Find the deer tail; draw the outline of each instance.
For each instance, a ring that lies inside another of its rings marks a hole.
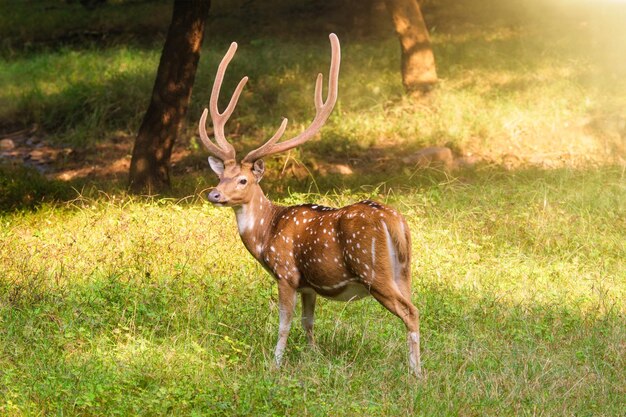
[[[411,263],[411,240],[409,227],[405,219],[398,215],[393,216],[389,216],[384,220],[385,228],[388,235],[388,243],[393,247],[390,248],[390,255],[396,258],[389,260],[393,263],[394,277],[395,282],[402,281],[410,285],[411,275],[410,271]]]

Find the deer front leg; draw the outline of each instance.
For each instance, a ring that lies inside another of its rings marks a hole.
[[[276,367],[280,367],[286,345],[294,310],[296,297],[296,290],[290,286],[286,280],[282,279],[278,281],[279,301],[279,326],[278,339],[275,351],[275,361]]]
[[[314,314],[316,299],[316,293],[307,291],[303,291],[301,295],[302,303],[302,325],[305,331],[306,336],[308,344],[311,346],[315,345],[313,329],[314,325]]]

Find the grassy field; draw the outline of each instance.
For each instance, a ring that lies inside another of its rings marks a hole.
[[[624,4],[532,0],[527,2],[426,1],[426,16],[431,29],[441,84],[429,100],[417,101],[402,95],[397,42],[384,24],[368,33],[369,25],[345,24],[346,16],[321,22],[303,5],[272,28],[242,12],[242,2],[215,1],[190,110],[188,131],[180,141],[188,156],[177,164],[170,197],[135,197],[125,193],[125,177],[80,176],[65,182],[0,160],[0,416],[52,415],[331,416],[622,416],[626,407],[626,118],[626,40]],[[413,236],[413,299],[421,314],[425,379],[417,381],[408,372],[404,325],[371,299],[350,303],[319,302],[316,322],[317,348],[308,348],[297,319],[293,323],[282,371],[271,370],[278,325],[277,286],[241,245],[232,210],[210,207],[201,194],[215,181],[194,135],[196,119],[207,102],[214,69],[231,39],[241,44],[224,86],[227,92],[244,73],[252,77],[228,128],[238,150],[247,149],[274,132],[282,115],[290,118],[290,133],[297,133],[313,115],[312,92],[315,73],[328,67],[327,31],[336,30],[343,44],[340,101],[320,139],[270,162],[264,189],[279,204],[319,202],[336,207],[370,197],[393,205],[407,217]],[[36,135],[55,145],[70,146],[79,152],[113,143],[130,145],[147,104],[170,7],[168,2],[109,1],[109,5],[89,13],[76,3],[0,1],[0,132],[36,126]],[[479,156],[477,166],[452,172],[419,170],[398,161],[419,147],[448,144],[458,154]],[[326,163],[349,164],[355,175],[326,174]],[[274,0],[283,14],[291,2]],[[243,20],[248,26],[239,33],[232,25]],[[271,10],[259,10],[259,16],[272,17]],[[294,163],[304,176],[292,176]]]
[[[317,317],[318,349],[308,349],[300,326],[294,324],[286,354],[286,364],[280,372],[270,370],[278,316],[275,284],[240,245],[231,210],[213,208],[202,201],[146,200],[112,196],[79,199],[63,205],[43,207],[36,212],[6,214],[2,217],[0,303],[0,410],[7,415],[77,414],[82,415],[559,415],[619,416],[625,407],[626,367],[626,280],[626,192],[624,171],[607,169],[589,171],[563,170],[552,171],[484,172],[465,182],[436,183],[390,194],[294,195],[280,201],[319,201],[336,206],[366,196],[382,199],[403,210],[413,232],[414,300],[421,312],[425,379],[419,383],[408,374],[404,326],[371,299],[347,304],[321,301]]]
[[[626,52],[626,37],[621,23],[626,16],[624,8],[606,6],[590,8],[563,7],[550,10],[538,0],[535,5],[501,10],[502,6],[472,8],[472,3],[436,7],[429,13],[441,87],[426,104],[403,98],[399,72],[399,47],[388,25],[367,37],[341,27],[333,27],[342,41],[343,59],[340,83],[340,102],[324,133],[331,139],[306,145],[305,157],[321,160],[328,158],[364,160],[373,149],[402,154],[422,146],[450,144],[461,153],[471,153],[498,164],[508,155],[536,164],[558,165],[562,163],[615,162],[626,157],[626,145],[622,139],[626,96],[626,68],[621,52]],[[146,108],[162,43],[162,35],[137,37],[142,27],[130,26],[128,37],[113,38],[109,44],[65,42],[56,47],[45,45],[36,50],[0,48],[5,58],[0,63],[0,128],[36,126],[54,142],[80,148],[125,134],[132,140]],[[225,91],[230,91],[243,74],[251,77],[231,125],[239,148],[250,146],[273,133],[283,115],[291,120],[287,134],[299,132],[313,115],[312,91],[316,72],[326,72],[329,54],[326,26],[297,33],[298,24],[283,36],[248,30],[235,34],[220,31],[225,26],[218,17],[210,26],[201,60],[189,115],[190,127],[185,139],[196,134],[195,123],[207,103],[214,71],[231,40],[242,43],[225,82]],[[104,33],[120,31],[120,25],[141,10],[134,1],[124,8],[110,6],[92,14],[88,24]],[[78,4],[71,20],[65,7],[35,9],[53,23],[40,29],[50,37],[59,36],[53,28],[63,20],[68,31],[87,17]],[[159,2],[150,5],[150,32],[166,28],[168,8]],[[16,20],[6,21],[6,36],[18,32],[21,22],[32,21],[31,9],[13,11],[6,6],[4,15],[17,14]],[[221,16],[223,7],[218,1],[213,14]],[[23,29],[23,37],[38,37]]]

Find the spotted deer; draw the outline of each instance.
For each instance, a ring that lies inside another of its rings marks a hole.
[[[205,109],[199,123],[200,138],[210,153],[209,165],[219,178],[219,184],[208,193],[208,200],[216,206],[234,207],[240,238],[249,252],[276,280],[278,288],[279,310],[279,324],[278,341],[274,352],[276,365],[280,366],[283,356],[295,306],[297,292],[302,296],[302,322],[309,345],[314,343],[313,330],[316,295],[339,301],[351,301],[371,295],[387,309],[402,319],[408,331],[409,359],[410,368],[416,375],[420,375],[420,344],[418,311],[411,301],[411,246],[409,229],[405,220],[395,209],[373,201],[364,201],[341,208],[331,208],[316,204],[305,204],[287,207],[276,205],[267,199],[259,185],[265,170],[262,158],[292,149],[312,138],[326,122],[337,100],[340,59],[340,44],[335,34],[330,34],[332,54],[326,101],[322,96],[322,73],[318,75],[315,86],[314,99],[316,114],[308,128],[295,137],[279,142],[287,125],[287,119],[283,119],[278,131],[262,146],[250,152],[238,163],[235,158],[235,148],[225,139],[224,126],[232,114],[248,78],[244,77],[237,86],[226,109],[221,114],[218,108],[218,99],[225,72],[237,49],[237,44],[233,43],[220,63],[210,97],[209,110]],[[208,111],[212,117],[215,144],[208,136],[205,128]]]

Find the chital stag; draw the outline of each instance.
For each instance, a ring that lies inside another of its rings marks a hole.
[[[322,73],[317,76],[314,97],[316,112],[315,118],[306,130],[293,138],[280,142],[288,121],[284,118],[278,130],[264,145],[250,152],[238,163],[235,158],[235,148],[225,139],[224,126],[234,109],[248,77],[241,79],[224,113],[218,111],[218,97],[226,69],[237,48],[236,42],[232,44],[219,66],[212,90],[209,107],[216,143],[210,140],[206,131],[207,108],[203,112],[199,125],[200,138],[213,156],[209,157],[209,164],[219,178],[219,184],[209,192],[208,198],[214,205],[234,207],[240,236],[246,248],[277,281],[279,297],[279,331],[275,354],[276,365],[280,366],[292,320],[297,292],[302,296],[302,323],[309,343],[314,344],[313,332],[314,311],[317,294],[333,300],[348,301],[371,295],[391,312],[401,318],[408,329],[409,363],[414,373],[420,375],[419,319],[418,311],[411,301],[410,236],[407,223],[397,211],[380,203],[364,201],[338,209],[311,204],[286,207],[276,205],[267,199],[259,185],[264,172],[264,163],[261,158],[289,150],[312,138],[326,122],[337,100],[340,59],[340,45],[336,35],[330,34],[332,54],[327,99],[322,98]]]

